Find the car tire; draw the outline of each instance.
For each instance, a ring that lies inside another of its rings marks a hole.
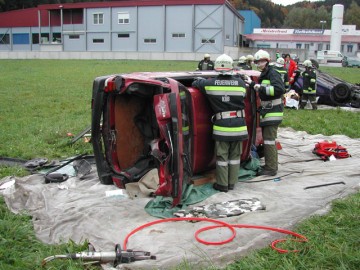
[[[331,100],[336,104],[343,104],[349,102],[349,101],[351,94],[351,90],[348,85],[344,83],[339,83],[341,84],[337,84],[332,90],[331,88],[330,96]]]
[[[318,61],[314,59],[310,59],[311,63],[312,61],[313,66],[314,66],[318,69],[319,69],[319,65]]]

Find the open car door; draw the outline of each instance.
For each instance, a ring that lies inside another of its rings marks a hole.
[[[125,188],[126,183],[139,181],[141,177],[154,167],[158,168],[159,185],[154,194],[172,198],[174,206],[180,203],[181,199],[183,184],[187,183],[188,177],[184,183],[183,161],[184,156],[182,112],[181,99],[179,91],[179,83],[175,80],[166,77],[161,80],[152,80],[140,81],[136,79],[119,76],[96,77],[93,87],[92,122],[92,141],[96,163],[100,180],[104,184],[114,184],[121,188]]]

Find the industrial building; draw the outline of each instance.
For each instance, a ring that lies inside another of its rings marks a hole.
[[[227,52],[237,57],[238,49],[243,40],[242,35],[244,28],[244,19],[234,7],[226,0],[175,0],[171,1],[159,0],[147,0],[145,1],[123,1],[101,2],[71,3],[40,5],[36,8],[31,8],[0,13],[0,52],[100,52],[108,52],[135,53],[183,53],[184,58],[189,53],[192,61],[196,53],[207,53],[220,54]]]
[[[326,50],[330,50],[331,30],[313,29],[280,29],[258,28],[254,30],[252,34],[246,35],[246,39],[250,47],[261,48],[270,48],[285,52],[305,49],[309,57],[315,58],[317,51]],[[356,25],[343,25],[342,28],[341,42],[340,51],[345,55],[350,57],[352,56],[356,56],[360,49],[360,31],[356,29]]]
[[[292,52],[296,50],[305,52],[307,58],[317,58],[317,52],[326,50],[339,51],[344,55],[348,57],[357,56],[360,51],[360,31],[356,29],[356,25],[343,25],[344,6],[340,4],[334,4],[332,11],[331,29],[276,29],[254,28],[252,34],[246,35],[246,41],[249,45],[249,47],[271,49],[275,49],[279,51]],[[323,25],[327,21],[320,21],[319,23]]]

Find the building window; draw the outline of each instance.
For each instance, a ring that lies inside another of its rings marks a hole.
[[[118,13],[118,24],[129,24],[130,17],[129,13],[125,12],[127,13]]]
[[[201,44],[215,44],[215,39],[205,39],[205,38],[201,40]]]
[[[41,33],[41,37],[40,41],[42,42],[39,42],[39,33],[33,33],[32,36],[32,44],[48,43],[49,41],[49,35],[50,37],[49,33]]]
[[[154,38],[145,38],[144,41],[144,43],[156,43],[156,39]]]
[[[0,33],[0,44],[10,44],[10,38],[9,34],[4,34]]]
[[[104,39],[93,39],[93,43],[104,43]]]
[[[341,45],[341,52],[344,52],[344,45]]]
[[[118,38],[129,38],[130,36],[130,34],[128,33],[121,33],[123,34],[118,34]]]
[[[102,13],[94,13],[93,16],[93,24],[95,25],[99,25],[104,23],[104,14]]]
[[[326,44],[326,50],[330,50],[330,44]]]
[[[347,45],[347,51],[348,53],[352,53],[353,51],[353,45]]]
[[[29,44],[30,40],[29,39],[29,34],[25,33],[14,33],[13,36],[13,44],[23,45],[25,44]]]
[[[318,45],[318,51],[324,50],[323,49],[323,45],[324,44],[320,43]]]
[[[230,35],[228,33],[225,37],[226,40],[230,40]]]
[[[270,44],[257,44],[257,48],[270,48]]]
[[[172,37],[175,38],[185,38],[186,37],[185,33],[172,33]]]
[[[305,44],[305,49],[309,50],[310,48],[310,44]]]
[[[297,43],[296,45],[296,49],[301,49],[302,45],[301,43]]]
[[[69,35],[69,39],[80,39],[80,35]]]

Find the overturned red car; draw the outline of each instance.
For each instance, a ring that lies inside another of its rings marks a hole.
[[[114,184],[120,188],[124,188],[126,183],[136,182],[151,169],[158,168],[159,186],[154,194],[173,198],[173,206],[180,203],[183,187],[191,182],[191,177],[195,175],[215,168],[214,143],[212,139],[212,129],[211,116],[213,115],[206,98],[199,90],[191,86],[192,82],[199,77],[208,78],[217,76],[216,72],[212,71],[197,72],[145,72],[104,76],[96,78],[93,83],[92,106],[92,123],[91,128],[92,142],[99,179],[104,184]],[[258,126],[258,117],[256,111],[260,101],[255,92],[247,89],[245,114],[249,135],[249,139],[243,143],[242,162],[250,159],[250,149],[252,145],[258,145],[261,141],[261,130]],[[251,70],[245,71],[234,71],[240,76],[248,75],[256,82],[259,75],[258,71]]]

